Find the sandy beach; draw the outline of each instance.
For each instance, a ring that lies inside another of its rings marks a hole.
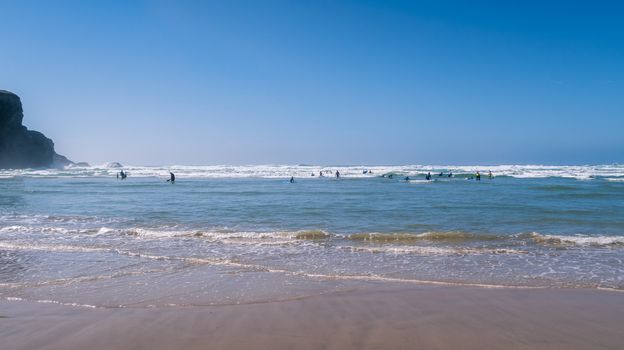
[[[184,1],[1,1],[0,21],[3,25],[0,83],[0,350],[324,350],[509,350],[624,350],[624,23],[624,1],[588,2],[504,1]]]
[[[236,349],[539,349],[620,349],[624,343],[624,294],[619,292],[573,289],[497,289],[419,285],[413,286],[368,284],[349,291],[314,296],[300,299],[240,305],[148,308],[93,309],[18,301],[4,301],[0,303],[0,337],[3,349]]]

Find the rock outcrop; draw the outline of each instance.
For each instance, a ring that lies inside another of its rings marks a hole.
[[[117,162],[110,162],[105,165],[106,168],[121,168],[124,166],[121,163]]]
[[[22,105],[20,99],[17,95],[7,91],[0,90],[0,169],[37,168],[62,167],[73,163],[65,157],[57,154],[54,149],[54,142],[41,133],[36,131],[29,130],[22,125],[23,115]]]

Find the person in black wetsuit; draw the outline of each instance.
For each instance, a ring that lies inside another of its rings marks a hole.
[[[294,183],[295,182],[294,177],[295,176],[291,176],[291,177],[289,181],[290,183]]]
[[[481,180],[481,176],[479,171],[477,171],[475,176],[476,180],[476,181],[480,181]]]
[[[167,181],[173,184],[174,182],[175,184],[175,174],[171,172],[170,173],[170,179]]]
[[[338,170],[337,170],[335,174],[336,176],[336,178],[340,178],[340,174]]]

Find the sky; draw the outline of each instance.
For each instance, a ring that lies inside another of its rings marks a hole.
[[[73,160],[98,164],[114,161],[132,165],[299,164],[337,165],[454,164],[624,164],[624,3],[616,1],[267,1],[54,1],[0,0],[2,30],[0,46],[0,88],[17,93],[23,101],[26,127],[43,132],[55,142],[57,152]]]

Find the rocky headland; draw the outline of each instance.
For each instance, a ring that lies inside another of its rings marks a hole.
[[[20,97],[9,91],[0,90],[0,169],[40,168],[63,167],[73,163],[65,157],[56,153],[54,149],[54,145],[53,141],[40,132],[27,129],[22,123],[24,115]]]

